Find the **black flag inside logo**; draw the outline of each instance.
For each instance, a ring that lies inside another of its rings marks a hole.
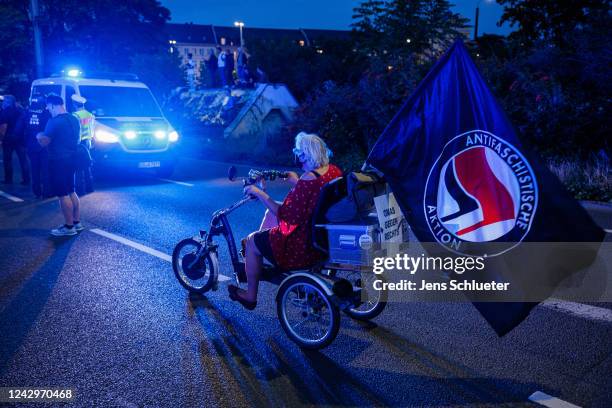
[[[478,310],[500,336],[505,334],[521,322],[535,305],[550,294],[528,297],[529,286],[543,282],[552,290],[565,278],[593,261],[605,234],[591,219],[584,209],[567,193],[559,181],[526,150],[471,59],[463,43],[459,39],[437,63],[392,120],[373,148],[366,162],[382,172],[390,185],[417,238],[424,243],[435,243],[434,251],[475,255],[481,248],[491,261],[482,279],[495,278],[513,282],[513,299],[525,299],[520,301],[480,302],[477,296],[470,296]],[[576,243],[563,261],[555,262],[559,251],[539,252],[526,248],[525,243]],[[517,255],[537,260],[537,270],[526,271],[529,281],[518,277],[522,266],[516,260]],[[583,247],[579,243],[598,243]],[[482,244],[493,245],[482,249]]]

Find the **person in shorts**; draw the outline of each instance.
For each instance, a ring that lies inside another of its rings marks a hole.
[[[43,133],[36,136],[42,147],[47,147],[48,153],[49,181],[51,194],[58,197],[65,223],[57,228],[50,231],[53,236],[66,236],[75,235],[84,228],[80,222],[80,202],[75,190],[75,174],[76,170],[75,155],[80,139],[80,125],[77,119],[66,111],[63,99],[56,95],[49,95],[46,100],[46,107],[51,115]]]

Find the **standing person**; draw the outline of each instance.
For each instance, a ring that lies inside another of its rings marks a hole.
[[[230,87],[234,85],[234,81],[233,72],[235,67],[234,54],[231,50],[231,49],[228,48],[226,52],[226,56],[225,65],[227,82]]]
[[[239,47],[238,51],[237,64],[237,68],[238,80],[240,85],[245,86],[248,82],[248,63],[249,55],[245,47]]]
[[[42,147],[38,142],[37,135],[43,132],[47,123],[50,118],[50,114],[45,108],[45,99],[41,97],[32,99],[30,106],[24,118],[25,138],[26,149],[29,158],[32,182],[32,190],[36,198],[46,197],[50,197],[48,177],[48,166],[47,149]]]
[[[218,57],[217,66],[217,70],[220,82],[221,87],[223,87],[227,86],[226,67],[226,63],[227,55],[224,49],[221,49],[219,46],[217,49],[219,53]]]
[[[49,95],[46,100],[47,110],[51,113],[51,118],[48,122],[43,133],[38,135],[39,144],[48,148],[50,186],[52,194],[58,196],[61,210],[66,224],[50,231],[53,236],[71,236],[84,229],[80,221],[80,202],[75,190],[75,155],[80,139],[80,125],[75,116],[66,112],[63,99],[56,95]]]
[[[13,173],[12,156],[14,151],[17,154],[21,170],[22,180],[21,184],[26,185],[30,183],[29,168],[26,155],[24,136],[23,118],[24,112],[22,108],[17,105],[14,95],[5,95],[2,105],[3,109],[0,115],[0,132],[2,142],[4,171],[4,184],[13,184]]]
[[[194,54],[190,53],[188,55],[188,59],[185,65],[187,79],[189,86],[189,87],[192,92],[195,88],[195,64],[193,60],[193,55]]]
[[[209,88],[216,88],[217,70],[218,58],[213,49],[211,48],[208,52],[208,59],[206,60],[207,76],[207,84]]]
[[[74,116],[79,120],[80,126],[80,143],[88,149],[86,150],[91,150],[92,146],[93,133],[95,117],[94,115],[85,109],[86,100],[84,97],[74,94],[71,98],[76,109]],[[77,193],[81,196],[94,191],[93,184],[93,179],[91,165],[85,169],[77,171],[75,184]]]

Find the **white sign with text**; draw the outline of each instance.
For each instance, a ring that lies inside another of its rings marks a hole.
[[[374,198],[375,205],[380,226],[382,230],[382,242],[391,242],[400,243],[408,240],[407,231],[407,226],[400,208],[392,192]]]

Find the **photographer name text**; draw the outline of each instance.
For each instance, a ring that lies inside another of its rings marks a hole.
[[[378,291],[382,290],[397,291],[507,291],[510,283],[492,281],[488,282],[480,282],[473,280],[451,280],[448,282],[429,282],[425,280],[418,282],[404,279],[398,282],[385,282],[379,279],[373,282],[373,288]]]

